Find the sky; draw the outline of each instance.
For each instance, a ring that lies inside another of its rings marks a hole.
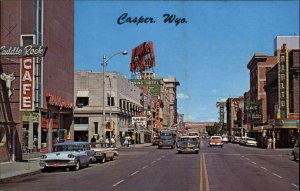
[[[117,72],[125,75],[130,79],[130,61],[133,48],[144,42],[153,41],[156,63],[155,72],[157,77],[162,78],[174,75],[181,85],[177,88],[178,112],[184,115],[184,121],[197,122],[213,122],[219,120],[218,109],[215,102],[223,101],[231,97],[239,97],[249,90],[249,72],[247,64],[255,53],[263,53],[274,56],[274,40],[276,36],[288,36],[299,35],[299,1],[159,1],[93,1],[75,0],[75,71],[86,70],[97,72],[102,72],[101,64],[103,55],[109,57],[124,50],[129,52],[127,56],[117,55],[111,59],[106,68],[106,72]],[[148,17],[148,23],[124,22],[120,17],[127,12],[126,20],[131,20]],[[179,23],[173,22],[165,22],[166,14],[173,15]]]

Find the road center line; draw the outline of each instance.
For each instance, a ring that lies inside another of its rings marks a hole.
[[[258,163],[252,162],[250,163],[256,164]]]
[[[123,179],[121,180],[112,186],[114,187],[123,182],[125,180]]]
[[[280,178],[282,178],[282,177],[276,174],[277,173],[271,173],[274,175]]]
[[[294,187],[299,188],[299,186],[295,184],[291,183]]]
[[[153,162],[150,163],[153,164],[157,161],[153,161]]]
[[[245,158],[247,160],[251,160],[249,158]]]
[[[265,170],[268,170],[264,167],[259,167]]]
[[[143,167],[141,168],[144,169],[148,167],[148,165],[147,165]]]
[[[138,171],[136,171],[129,176],[132,176],[136,174],[140,172]]]

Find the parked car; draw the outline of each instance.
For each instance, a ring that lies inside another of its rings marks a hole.
[[[245,145],[246,141],[246,138],[248,137],[241,137],[239,141],[240,146],[241,145]]]
[[[200,144],[198,140],[198,136],[182,136],[181,138],[180,136],[177,146],[177,151],[179,154],[182,153],[194,153],[198,154],[199,152]]]
[[[159,137],[158,136],[154,136],[152,141],[152,145],[158,145]]]
[[[234,136],[232,140],[232,143],[239,143],[241,138],[242,137],[236,136]]]
[[[222,140],[224,143],[228,143],[229,141],[228,136],[224,135],[222,136]]]
[[[257,147],[258,144],[256,139],[254,138],[246,137],[244,143],[244,145],[249,146],[253,146]]]
[[[211,136],[209,141],[209,145],[210,147],[215,146],[220,146],[222,149],[224,142],[223,144],[222,137],[220,136]]]
[[[100,162],[103,163],[109,160],[111,160],[111,161],[115,159],[115,157],[119,155],[118,150],[117,148],[113,148],[107,143],[94,143],[95,146],[94,146],[90,149],[94,151],[94,157],[96,160],[96,162]]]
[[[299,145],[298,141],[297,141],[293,148],[292,153],[293,159],[294,161],[299,160]]]
[[[48,171],[46,172],[51,172],[52,170],[61,169],[65,169],[69,168],[72,170],[76,171],[83,167],[84,166],[88,167],[90,165],[91,161],[95,160],[94,155],[94,151],[92,151],[89,143],[87,142],[65,142],[63,143],[59,143],[54,145],[53,148],[53,152],[48,153],[46,154],[42,154],[40,158],[40,166],[42,167],[41,171],[43,172]]]

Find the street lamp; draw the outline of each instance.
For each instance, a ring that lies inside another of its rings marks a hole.
[[[107,67],[108,63],[109,60],[115,56],[120,54],[125,55],[129,54],[128,53],[128,51],[124,50],[126,51],[120,52],[118,52],[114,54],[110,57],[107,59],[105,55],[103,55],[102,60],[101,67],[102,65],[103,73],[103,109],[102,120],[103,136],[104,142],[106,139],[106,131],[105,114],[105,67]]]

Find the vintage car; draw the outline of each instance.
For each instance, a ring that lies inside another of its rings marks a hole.
[[[48,171],[46,172],[51,172],[52,170],[61,169],[70,169],[76,171],[83,167],[84,166],[88,167],[93,160],[95,160],[94,155],[94,151],[92,151],[89,143],[87,142],[62,142],[64,143],[59,143],[54,145],[53,148],[53,152],[48,153],[44,154],[41,155],[40,160],[41,171],[43,172]]]
[[[106,143],[93,143],[92,146],[91,150],[95,151],[94,152],[94,157],[96,161],[96,162],[100,162],[103,163],[109,160],[111,160],[111,161],[115,159],[115,157],[119,155],[118,150],[117,148],[110,147],[110,145]]]
[[[199,152],[200,144],[197,136],[181,136],[178,141],[177,146],[177,151],[179,154],[182,153],[194,153],[198,154]]]
[[[222,148],[224,143],[223,142],[222,137],[220,136],[211,136],[209,141],[209,145],[210,147],[215,146],[220,146]]]
[[[158,145],[159,137],[158,136],[154,136],[152,141],[152,145]]]

